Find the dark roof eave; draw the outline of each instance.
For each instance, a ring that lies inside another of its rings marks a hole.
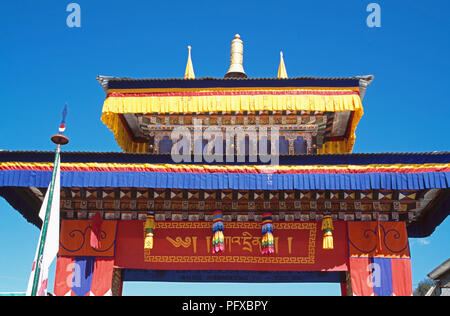
[[[357,165],[380,164],[396,164],[400,163],[409,164],[442,163],[450,163],[450,152],[432,152],[428,153],[363,153],[341,154],[302,155],[292,156],[280,156],[279,161],[280,165]],[[155,155],[148,153],[101,152],[75,152],[65,151],[61,153],[61,161],[68,163],[84,162],[119,163],[161,163],[172,164],[173,162],[170,155]],[[0,162],[9,162],[13,161],[22,162],[54,162],[54,152],[44,151],[0,151]],[[261,163],[237,163],[236,161],[235,165],[242,165],[249,164],[256,165]],[[198,163],[193,162],[185,164],[205,164],[204,162]],[[221,165],[225,163],[213,163],[212,164]]]
[[[414,164],[437,163],[450,163],[450,152],[433,152],[431,153],[386,153],[364,154],[333,154],[311,155],[283,156],[279,156],[279,165],[358,165],[381,164]],[[161,155],[115,152],[73,152],[65,151],[61,153],[61,161],[68,163],[86,163],[90,162],[109,163],[159,163],[170,164],[174,163],[170,155]],[[23,162],[54,162],[54,152],[32,151],[0,151],[0,162],[8,162],[12,161]],[[235,162],[229,164],[240,165],[257,165],[263,163],[239,163]],[[185,164],[207,164],[204,162],[197,163],[194,162]],[[210,163],[217,165],[222,165],[225,163]]]
[[[199,87],[203,88],[226,87],[320,87],[359,87],[363,97],[368,86],[374,79],[373,75],[349,77],[303,77],[281,78],[221,78],[205,77],[193,79],[175,78],[148,78],[138,79],[123,77],[104,76],[100,75],[96,79],[106,92],[110,89],[168,88],[192,88]]]

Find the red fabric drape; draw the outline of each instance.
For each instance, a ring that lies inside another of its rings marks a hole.
[[[411,263],[409,259],[391,259],[392,272],[393,284],[394,295],[399,296],[412,296],[412,280],[411,267]]]
[[[385,222],[378,221],[374,222],[348,222],[349,261],[352,290],[355,296],[385,295],[408,296],[412,295],[412,284],[410,255],[406,225],[404,222]]]
[[[76,268],[77,260],[82,260],[88,257],[64,257],[60,256],[57,260],[56,272],[55,277],[54,294],[57,296],[74,296],[76,291],[76,287],[85,289],[85,295],[94,296],[107,296],[112,295],[111,289],[112,285],[114,262],[114,258],[95,258],[94,266],[93,270],[83,271],[81,267]],[[74,275],[74,271],[82,274],[82,275],[80,284],[73,284]],[[87,273],[92,277],[87,277],[86,273]]]
[[[75,259],[72,257],[58,257],[57,260],[55,275],[54,295],[59,296],[64,296],[71,295],[72,284],[73,274]]]

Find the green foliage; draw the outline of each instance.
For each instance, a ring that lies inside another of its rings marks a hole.
[[[419,283],[416,289],[414,290],[413,295],[414,296],[425,296],[425,295],[434,284],[434,281],[429,279],[425,279]],[[432,296],[436,296],[435,292],[434,294],[433,292]]]

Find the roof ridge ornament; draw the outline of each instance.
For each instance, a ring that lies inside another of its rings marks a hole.
[[[284,78],[284,79],[288,78],[288,77],[287,73],[286,68],[283,57],[283,53],[284,52],[280,51],[280,62],[278,70],[278,78]]]
[[[231,44],[231,59],[229,71],[225,74],[225,78],[247,78],[246,74],[243,67],[243,42],[240,38],[240,34],[236,34],[234,39]]]
[[[366,92],[367,87],[372,83],[374,79],[374,75],[368,75],[364,76],[356,76],[355,78],[359,80],[359,92],[361,101],[363,100]]]
[[[192,62],[191,55],[191,46],[188,46],[188,59],[185,72],[184,78],[187,79],[195,79],[195,75]]]

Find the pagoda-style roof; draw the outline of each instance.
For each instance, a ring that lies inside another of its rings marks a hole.
[[[365,76],[334,78],[299,77],[293,78],[215,78],[181,79],[139,79],[98,76],[97,79],[107,94],[103,107],[102,120],[105,125],[112,130],[119,146],[126,152],[162,154],[159,145],[161,140],[168,139],[171,131],[179,126],[193,128],[193,119],[200,119],[205,127],[212,126],[241,126],[245,128],[276,127],[280,129],[281,141],[290,142],[290,150],[285,154],[338,153],[351,153],[354,144],[356,127],[363,114],[362,100],[368,85],[373,81],[373,76]],[[294,150],[294,141],[307,141],[306,150]]]
[[[305,76],[301,77],[283,78],[226,78],[204,77],[192,79],[176,78],[133,78],[123,77],[103,76],[99,75],[97,79],[107,93],[115,89],[140,89],[163,88],[179,88],[183,89],[202,88],[255,88],[264,87],[271,88],[276,87],[280,88],[291,87],[355,87],[366,88],[375,77],[371,75],[348,77],[309,77]]]
[[[279,165],[247,164],[231,163],[226,165],[197,163],[185,164],[172,164],[170,155],[162,155],[119,153],[63,152],[61,156],[61,212],[65,218],[88,218],[95,209],[101,210],[107,219],[139,218],[152,208],[164,219],[189,218],[198,219],[219,207],[224,210],[226,216],[241,216],[245,219],[255,216],[269,207],[279,220],[319,218],[325,211],[331,210],[337,219],[348,220],[373,220],[376,212],[385,220],[401,220],[407,222],[410,237],[428,236],[450,212],[450,153],[423,153],[312,155],[281,157]],[[1,151],[0,156],[0,194],[29,221],[36,225],[40,225],[38,214],[43,195],[50,181],[54,154],[50,152],[19,152]]]

